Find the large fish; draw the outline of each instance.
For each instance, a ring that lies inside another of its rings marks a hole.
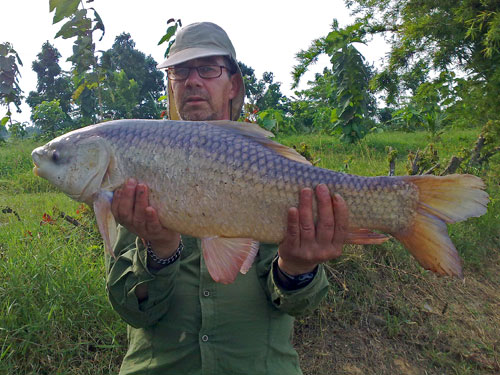
[[[482,180],[472,175],[380,177],[364,177],[336,172],[312,166],[295,151],[268,139],[271,134],[254,124],[231,122],[198,122],[151,120],[117,120],[90,126],[64,134],[32,152],[35,174],[46,179],[74,199],[94,206],[96,217],[106,248],[110,251],[116,237],[116,224],[110,210],[112,192],[130,178],[146,184],[150,191],[150,204],[157,209],[161,223],[170,229],[202,239],[202,251],[209,271],[214,280],[224,283],[233,282],[238,272],[245,272],[250,268],[258,248],[258,242],[279,243],[285,236],[288,208],[298,204],[299,192],[304,187],[314,187],[320,183],[326,184],[332,193],[339,193],[346,201],[349,211],[349,242],[363,244],[380,243],[388,238],[376,232],[388,233],[403,243],[423,267],[442,275],[462,276],[461,262],[447,232],[446,224],[485,214],[488,201]]]

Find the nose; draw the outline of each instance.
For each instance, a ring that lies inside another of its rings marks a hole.
[[[201,86],[202,84],[202,80],[204,80],[200,77],[198,72],[196,68],[191,68],[189,72],[188,76],[185,81],[185,85],[188,86]]]

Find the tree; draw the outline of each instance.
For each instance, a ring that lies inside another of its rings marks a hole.
[[[86,9],[82,1],[78,0],[68,0],[62,1],[50,0],[49,5],[50,12],[56,11],[52,22],[55,24],[67,18],[67,20],[58,32],[55,37],[61,37],[65,39],[76,38],[73,47],[73,55],[67,59],[73,63],[72,70],[73,83],[76,88],[71,98],[77,103],[80,112],[79,125],[83,126],[94,122],[98,119],[103,117],[102,108],[102,89],[103,73],[99,66],[97,57],[95,53],[94,32],[98,30],[102,32],[101,39],[104,35],[105,30],[103,22],[96,10],[93,8]]]
[[[308,88],[304,90],[296,92],[297,98],[291,102],[291,116],[295,129],[308,130],[317,130],[332,133],[335,125],[338,119],[337,114],[337,94],[336,80],[330,68],[324,68],[322,74],[316,73],[313,81],[308,81]]]
[[[302,51],[297,54],[299,64],[294,67],[294,88],[298,85],[299,80],[311,64],[317,61],[319,55],[325,53],[329,56],[332,64],[332,73],[335,90],[336,110],[333,115],[337,118],[332,128],[341,133],[341,139],[348,142],[354,142],[364,137],[367,132],[371,122],[370,118],[375,112],[374,100],[370,92],[369,84],[372,74],[370,67],[366,64],[363,55],[355,48],[354,43],[360,43],[364,42],[362,37],[365,33],[361,22],[339,29],[338,22],[334,20],[331,31],[326,37],[315,40],[308,50]]]
[[[500,89],[500,3],[495,0],[447,1],[419,0],[384,0],[375,2],[371,0],[347,0],[346,3],[358,17],[358,21],[363,23],[366,34],[384,33],[391,45],[391,50],[385,67],[375,81],[376,89],[385,90],[388,104],[402,104],[408,97],[408,88],[413,95],[418,86],[428,81],[432,83],[439,79],[441,73],[458,72],[464,73],[454,78],[452,86],[455,90],[455,99],[445,105],[447,112],[454,114],[454,121],[478,124],[478,120],[483,123],[489,119],[498,119],[500,115],[498,109],[498,93]],[[426,74],[430,72],[437,78],[430,79]],[[482,116],[477,116],[479,110]]]
[[[71,78],[67,73],[63,72],[59,64],[59,60],[61,56],[58,50],[47,41],[42,46],[41,52],[37,56],[37,60],[33,61],[32,68],[37,74],[37,90],[30,92],[26,101],[34,111],[35,107],[45,101],[49,102],[58,98],[62,111],[66,114],[68,121],[70,120],[71,104],[71,98],[73,90]]]
[[[66,121],[66,116],[62,109],[60,105],[59,100],[53,100],[49,102],[44,101],[40,104],[36,106],[34,110],[32,115],[34,122],[35,126],[39,128],[43,137],[49,138],[53,138],[57,136],[59,131],[64,129],[65,119]]]
[[[157,63],[151,56],[147,56],[135,48],[135,43],[131,38],[130,34],[124,33],[116,37],[112,48],[104,52],[100,61],[105,77],[103,84],[103,102],[105,117],[122,118],[126,117],[145,118],[160,118],[161,109],[157,103],[157,100],[165,90],[164,79],[164,74],[156,68]],[[119,98],[121,92],[125,95],[125,91],[116,91],[117,88],[124,89],[126,84],[136,92],[132,95],[128,90],[126,96]],[[123,106],[128,99],[128,109],[124,112]],[[128,84],[124,83],[127,78]]]
[[[258,80],[255,75],[254,69],[238,61],[240,67],[245,85],[247,103],[244,108],[243,116],[246,120],[257,122],[268,130],[276,132],[280,130],[286,129],[289,122],[286,118],[289,113],[290,102],[288,98],[281,93],[281,83],[274,81],[274,76],[272,72],[264,72],[262,78]]]

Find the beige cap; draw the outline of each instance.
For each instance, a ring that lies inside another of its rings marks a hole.
[[[237,63],[235,50],[228,36],[224,30],[216,24],[208,22],[201,22],[188,25],[179,31],[174,42],[171,47],[167,59],[156,67],[159,69],[165,68],[198,58],[213,56],[226,56],[236,65],[239,84],[239,90],[237,96],[232,100],[231,119],[235,121],[239,118],[242,109],[245,93],[245,89],[241,71]]]

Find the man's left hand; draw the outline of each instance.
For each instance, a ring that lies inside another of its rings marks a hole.
[[[337,258],[342,254],[342,248],[347,238],[348,232],[348,209],[346,203],[340,195],[336,194],[332,197],[326,185],[321,184],[316,187],[317,209],[317,222],[315,227],[313,212],[313,189],[306,188],[301,191],[298,209],[294,207],[289,209],[288,214],[287,232],[279,247],[278,267],[286,273],[292,275],[298,275],[313,271],[318,264]]]

